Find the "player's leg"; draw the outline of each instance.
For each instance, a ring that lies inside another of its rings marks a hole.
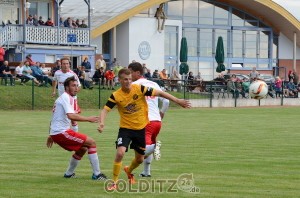
[[[73,154],[69,162],[69,165],[64,175],[65,178],[74,178],[75,176],[75,170],[77,167],[84,154],[86,153],[87,149],[86,147],[81,147],[80,149]]]
[[[88,137],[87,138],[83,145],[83,147],[87,148],[89,160],[92,167],[93,172],[92,179],[97,180],[106,180],[107,178],[102,172],[101,174],[99,158],[98,157],[96,143],[92,138]]]

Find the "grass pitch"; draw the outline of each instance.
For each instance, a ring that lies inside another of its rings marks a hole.
[[[91,180],[91,170],[89,162],[85,155],[76,171],[79,178],[75,179],[64,179],[63,174],[67,167],[71,154],[56,145],[51,149],[46,148],[45,144],[51,115],[51,111],[0,111],[1,134],[0,151],[0,197],[23,197],[59,198],[80,197],[151,197],[155,196],[164,197],[285,197],[300,197],[300,157],[300,135],[298,127],[299,113],[300,108],[294,107],[292,108],[258,108],[212,109],[171,109],[167,112],[159,138],[162,142],[162,157],[160,161],[154,161],[152,167],[152,177],[145,180],[150,183],[155,182],[153,188],[145,193],[129,192],[128,188],[122,193],[107,193],[104,189],[104,182]],[[113,111],[108,115],[105,130],[101,135],[96,130],[98,124],[80,123],[80,131],[96,139],[102,171],[111,178],[112,174],[112,165],[115,154],[114,142],[117,135],[119,118],[117,112]],[[175,192],[167,192],[171,182],[184,173],[193,174],[193,185],[200,190],[199,194],[188,193],[174,186]],[[133,157],[133,150],[125,154],[123,165],[128,165]],[[83,115],[98,115],[99,111],[87,111],[83,111]],[[158,180],[165,181],[161,188],[157,185]],[[141,172],[142,166],[135,170],[136,176]],[[121,172],[120,179],[126,179],[124,172]]]

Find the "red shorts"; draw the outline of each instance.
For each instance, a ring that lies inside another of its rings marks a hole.
[[[80,149],[86,140],[87,139],[87,135],[76,132],[70,129],[68,129],[68,130],[62,133],[55,135],[51,135],[52,138],[55,143],[56,143],[66,150],[71,151],[76,151]]]
[[[146,145],[148,145],[155,144],[156,142],[156,138],[158,135],[160,131],[161,127],[161,121],[150,121],[150,123],[146,126],[145,130],[146,128],[145,136],[146,141]]]

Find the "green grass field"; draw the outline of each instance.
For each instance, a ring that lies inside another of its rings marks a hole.
[[[170,109],[166,115],[161,133],[159,137],[163,144],[161,160],[152,163],[152,178],[148,178],[147,181],[167,180],[172,181],[184,173],[193,174],[194,185],[200,189],[200,194],[193,194],[185,192],[175,187],[178,192],[168,193],[169,184],[165,183],[161,190],[156,184],[151,192],[143,193],[129,192],[108,194],[104,189],[104,182],[91,180],[91,169],[87,157],[83,158],[76,172],[79,178],[75,179],[64,179],[63,174],[67,167],[71,153],[63,150],[56,145],[49,150],[45,145],[51,112],[47,111],[0,111],[1,128],[0,159],[0,197],[60,198],[79,197],[151,197],[155,196],[164,197],[276,197],[300,197],[300,149],[299,145],[300,137],[298,126],[300,107],[284,108],[273,108],[195,109],[188,110],[182,109]],[[111,178],[112,174],[112,165],[115,153],[114,142],[117,136],[118,124],[118,113],[114,111],[108,115],[105,131],[101,134],[96,131],[97,124],[85,123],[80,123],[80,130],[94,138],[97,142],[102,171]],[[131,149],[124,158],[123,165],[128,165],[133,156]],[[98,111],[87,111],[83,111],[83,115],[96,115]],[[121,172],[120,179],[126,179],[124,172]],[[139,167],[135,172],[137,176],[143,167]]]

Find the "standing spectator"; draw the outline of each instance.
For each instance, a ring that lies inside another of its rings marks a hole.
[[[29,63],[29,66],[37,65],[35,64],[37,63],[32,60],[32,55],[30,54],[29,53],[26,57],[26,61],[30,62]]]
[[[45,23],[42,18],[42,16],[40,16],[38,22],[40,26],[41,24],[41,26],[45,25]]]
[[[98,70],[97,68],[93,76],[93,80],[95,81],[96,85],[100,84],[99,86],[103,85],[102,86],[102,89],[105,89],[104,85],[106,84],[105,73],[103,67],[100,67]]]
[[[111,89],[114,90],[114,79],[115,75],[114,74],[113,69],[109,69],[111,70],[107,70],[105,73],[105,76],[107,84],[107,89]]]
[[[114,67],[115,67],[117,63],[117,59],[115,57],[112,62],[109,64],[109,68],[107,68],[107,70],[114,69]]]
[[[8,65],[8,61],[4,61],[3,65],[1,66],[0,67],[0,77],[4,78],[5,82],[5,85],[8,86],[7,79],[8,77],[10,80],[10,85],[13,86],[14,86],[14,80]]]
[[[51,68],[51,76],[53,77],[56,71],[60,70],[61,68],[61,63],[60,59],[57,59],[56,62],[56,66]]]
[[[250,83],[251,83],[256,80],[259,79],[260,74],[258,73],[260,72],[256,71],[256,67],[253,67],[252,70],[249,75],[250,79]]]
[[[0,48],[0,66],[2,66],[4,61],[5,51],[3,47],[1,45]]]
[[[96,62],[95,70],[96,68],[96,70],[102,67],[105,72],[106,70],[106,63],[104,59],[103,60],[103,56],[104,55],[100,54],[99,58]]]
[[[52,18],[48,18],[48,19],[45,23],[46,26],[54,26],[54,24],[51,19]]]
[[[70,125],[71,121],[77,121],[94,123],[98,122],[99,117],[95,116],[85,117],[78,114],[74,111],[76,103],[75,99],[78,91],[78,83],[74,76],[73,76],[66,79],[64,83],[64,87],[66,91],[56,100],[54,106],[53,110],[52,117],[50,124],[49,136],[46,143],[47,147],[51,148],[54,142],[66,150],[74,152],[70,160],[68,168],[64,175],[64,178],[75,178],[75,170],[80,161],[86,152],[88,152],[88,156],[93,172],[91,179],[95,180],[106,180],[107,178],[102,172],[101,174],[99,159],[97,153],[97,149],[95,141],[90,137],[82,133],[76,132],[70,129]]]
[[[91,70],[91,64],[88,60],[88,57],[85,57],[83,63],[82,61],[81,66],[84,66],[85,67],[85,71],[88,72],[92,71]]]
[[[82,22],[80,26],[78,27],[83,28],[87,28],[89,26],[86,25],[84,20],[82,20]]]
[[[278,75],[275,79],[274,87],[275,93],[276,98],[282,94],[283,94],[282,89],[282,81],[280,77]]]
[[[296,70],[293,69],[294,76],[294,80],[293,81],[296,86],[298,85],[299,80],[299,76],[296,71]]]

